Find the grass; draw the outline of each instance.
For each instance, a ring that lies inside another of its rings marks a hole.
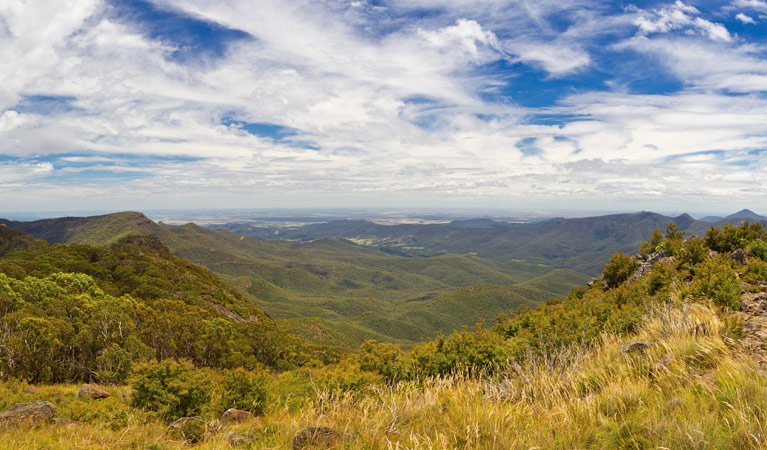
[[[363,392],[334,393],[313,391],[300,402],[274,399],[271,409],[256,424],[242,425],[210,434],[201,444],[179,444],[162,435],[166,425],[127,405],[118,392],[124,388],[112,388],[113,397],[102,402],[76,400],[74,386],[50,386],[35,394],[24,394],[22,383],[5,383],[0,390],[2,406],[39,398],[50,399],[59,406],[60,416],[84,421],[74,425],[46,425],[22,432],[17,429],[0,429],[2,448],[90,449],[185,448],[212,449],[228,448],[227,432],[253,433],[251,444],[239,448],[290,448],[291,437],[304,426],[325,425],[351,435],[336,448],[361,449],[562,449],[587,448],[622,449],[752,449],[767,448],[767,379],[756,363],[739,349],[738,343],[729,336],[729,327],[712,308],[698,304],[661,307],[648,312],[637,333],[629,338],[651,344],[645,352],[624,352],[625,339],[615,335],[603,335],[600,343],[589,347],[573,346],[556,353],[517,362],[486,374],[461,373],[420,382],[403,382],[392,386],[375,385]],[[284,392],[285,385],[296,382],[296,377],[286,374],[272,392]]]

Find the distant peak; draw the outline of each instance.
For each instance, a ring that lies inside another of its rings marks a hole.
[[[743,209],[739,211],[726,217],[726,219],[744,218],[751,219],[755,219],[760,220],[766,218],[758,214],[749,209]]]

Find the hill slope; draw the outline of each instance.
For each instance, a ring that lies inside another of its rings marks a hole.
[[[296,337],[284,331],[258,307],[207,270],[174,256],[156,236],[128,236],[108,246],[96,247],[84,244],[50,245],[14,231],[12,235],[32,244],[0,255],[0,321],[3,325],[3,344],[0,348],[0,373],[40,382],[60,381],[77,379],[110,382],[123,380],[132,362],[139,362],[147,359],[186,358],[199,365],[223,368],[241,366],[252,368],[263,366],[287,369],[324,355],[323,349],[312,349]],[[0,226],[0,245],[5,246],[6,228]]]
[[[5,222],[9,225],[63,242],[83,240],[105,244],[135,232],[158,236],[175,255],[212,270],[295,332],[327,345],[355,346],[369,338],[407,343],[472,324],[479,319],[490,320],[513,304],[522,303],[532,306],[551,296],[563,294],[571,283],[583,282],[587,276],[573,273],[552,274],[561,281],[538,293],[529,288],[516,290],[513,301],[490,302],[487,307],[477,308],[470,301],[461,305],[441,303],[429,307],[434,312],[419,314],[416,326],[415,315],[407,314],[433,298],[462,288],[482,284],[509,285],[534,278],[552,271],[549,266],[518,261],[500,262],[472,255],[442,254],[430,256],[405,256],[374,247],[359,245],[345,239],[320,239],[304,243],[279,240],[264,241],[242,236],[223,230],[212,230],[191,224],[172,226],[155,223],[138,213],[122,213],[96,217],[51,219],[32,222]],[[299,319],[316,318],[312,322]]]

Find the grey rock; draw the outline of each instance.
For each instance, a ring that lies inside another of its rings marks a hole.
[[[331,428],[322,426],[312,426],[302,430],[297,433],[292,442],[292,446],[293,450],[300,450],[311,447],[332,447],[342,439],[343,439],[349,436],[347,434],[335,431]]]
[[[626,343],[623,347],[623,351],[627,353],[642,353],[649,348],[650,345],[648,343],[641,341],[633,341]]]
[[[55,405],[46,401],[39,400],[26,403],[18,404],[7,410],[0,413],[0,424],[11,424],[16,425],[20,424],[37,425],[42,423],[49,422],[55,417],[57,411]]]
[[[735,261],[742,265],[746,265],[748,263],[748,259],[746,255],[746,252],[742,249],[738,249],[736,250],[730,254],[730,258]]]

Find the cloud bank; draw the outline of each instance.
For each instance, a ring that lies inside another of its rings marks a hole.
[[[767,8],[762,0],[737,0],[730,4],[680,1],[621,7],[614,2],[494,0],[471,2],[456,0],[381,1],[113,0],[9,0],[0,4],[0,208],[7,210],[117,208],[335,206],[473,206],[515,208],[703,209],[740,203],[765,208],[767,132],[767,33],[759,27]]]

